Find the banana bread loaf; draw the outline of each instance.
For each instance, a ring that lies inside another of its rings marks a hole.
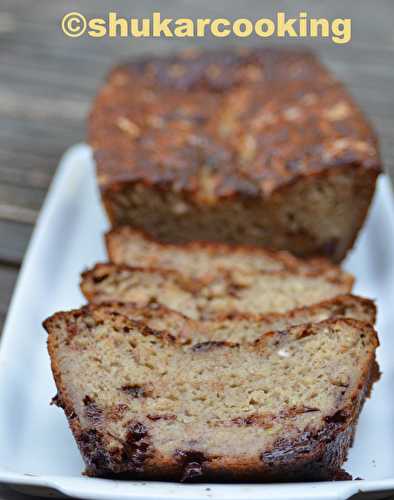
[[[175,480],[255,480],[262,481],[325,480],[336,477],[351,444],[359,412],[377,374],[375,352],[378,342],[375,331],[368,324],[352,319],[333,319],[313,325],[303,325],[263,335],[253,343],[207,342],[186,346],[170,333],[156,331],[121,314],[114,315],[108,310],[92,313],[88,306],[80,310],[56,314],[44,322],[48,333],[48,347],[58,394],[55,400],[64,410],[86,465],[86,474],[94,476]]]
[[[366,215],[380,168],[380,161],[376,137],[364,115],[345,89],[311,53],[285,49],[244,49],[238,51],[186,52],[164,58],[150,57],[125,64],[114,69],[95,100],[89,122],[89,141],[93,149],[103,201],[113,225],[127,224],[143,229],[156,238],[168,242],[204,240],[261,245],[275,249],[286,249],[299,256],[324,255],[339,262],[352,245]]]
[[[102,263],[82,274],[81,289],[86,298],[93,303],[110,301],[133,302],[142,307],[152,303],[158,303],[180,312],[194,319],[219,319],[231,315],[247,313],[260,315],[275,312],[285,312],[295,308],[309,305],[350,292],[353,284],[353,277],[337,268],[329,267],[325,272],[321,269],[302,269],[290,271],[263,271],[248,273],[235,269],[218,272],[199,280],[172,270],[164,270],[137,268],[119,265]]]

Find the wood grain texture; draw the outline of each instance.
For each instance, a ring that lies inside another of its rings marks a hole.
[[[3,265],[0,269],[0,284],[1,282],[0,291],[0,330],[2,329],[8,307],[11,298],[11,294],[15,284],[18,272],[14,267],[8,267]]]

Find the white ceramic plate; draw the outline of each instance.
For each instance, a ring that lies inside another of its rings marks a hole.
[[[219,499],[223,500],[292,499],[345,499],[358,492],[380,491],[388,497],[388,490],[394,490],[394,333],[391,328],[394,323],[394,208],[389,179],[382,176],[367,224],[345,266],[359,278],[354,292],[376,299],[379,310],[378,329],[381,345],[378,351],[378,360],[384,376],[374,387],[371,400],[367,401],[360,418],[354,445],[345,468],[355,477],[363,477],[362,481],[276,485],[259,485],[187,484],[116,481],[81,477],[83,464],[62,411],[48,404],[55,391],[46,348],[46,335],[41,325],[42,320],[55,311],[79,306],[83,301],[78,286],[80,271],[105,257],[102,235],[107,225],[95,186],[94,171],[89,149],[83,144],[72,148],[63,158],[39,219],[20,274],[2,337],[0,356],[0,480],[33,493],[41,492],[44,486],[67,495],[91,499],[176,500]]]

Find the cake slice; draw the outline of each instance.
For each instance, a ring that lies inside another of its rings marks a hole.
[[[132,302],[142,306],[157,302],[195,319],[219,319],[230,315],[247,313],[258,315],[270,313],[282,313],[298,307],[310,305],[351,291],[353,280],[352,276],[330,266],[326,271],[313,269],[299,269],[295,271],[263,271],[248,273],[235,269],[218,272],[199,280],[175,271],[137,268],[107,263],[103,263],[82,274],[81,289],[88,300],[95,303],[109,301]]]
[[[110,261],[116,264],[123,264],[133,267],[143,267],[170,270],[181,270],[182,274],[197,278],[202,278],[221,271],[236,269],[241,272],[280,271],[294,271],[303,270],[336,274],[340,273],[338,268],[325,259],[311,259],[305,260],[297,258],[287,252],[276,252],[254,246],[242,245],[235,245],[231,246],[221,243],[197,241],[181,244],[163,243],[153,239],[143,232],[127,226],[122,226],[108,232],[105,237],[107,249]]]
[[[113,314],[104,307],[99,315],[88,306],[79,310],[56,314],[44,322],[48,334],[48,347],[58,394],[55,400],[64,410],[86,465],[86,473],[92,476],[175,480],[217,481],[221,480],[276,481],[307,480],[328,480],[337,476],[352,441],[359,412],[377,374],[375,351],[379,341],[371,325],[352,319],[333,319],[314,324],[303,325],[265,334],[252,343],[216,342],[209,341],[186,346],[170,333],[156,331],[122,314]]]
[[[226,319],[201,322],[191,319],[180,313],[158,304],[148,304],[144,308],[132,303],[113,303],[91,304],[86,306],[91,314],[98,317],[105,312],[115,316],[123,315],[132,320],[142,322],[149,327],[157,331],[168,331],[180,341],[186,344],[209,341],[251,342],[259,338],[262,334],[272,331],[283,330],[292,326],[303,324],[320,322],[329,319],[342,317],[351,318],[374,325],[376,320],[376,307],[373,301],[353,295],[344,295],[307,307],[303,307],[284,313],[273,313],[260,316],[246,315],[238,315]]]

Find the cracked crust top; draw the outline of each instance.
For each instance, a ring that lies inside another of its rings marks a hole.
[[[162,58],[148,57],[116,67],[97,97],[90,117],[89,138],[97,162],[99,183],[103,190],[116,190],[124,183],[141,183],[188,193],[191,200],[200,205],[214,204],[220,199],[235,195],[266,196],[297,178],[345,165],[380,171],[380,162],[375,135],[361,111],[344,88],[310,52],[275,49],[255,49],[238,51],[186,52]]]

